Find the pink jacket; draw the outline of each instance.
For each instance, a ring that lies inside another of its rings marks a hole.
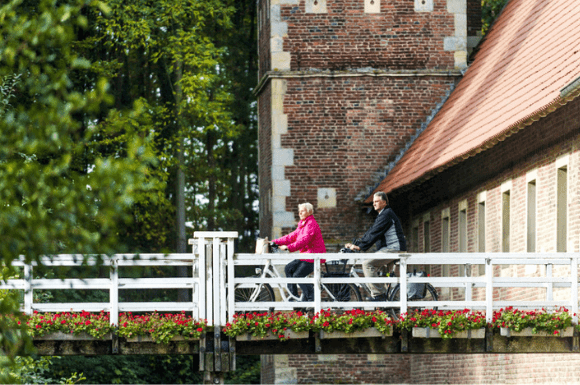
[[[298,250],[302,253],[326,253],[325,245],[322,236],[320,228],[313,215],[311,215],[300,221],[298,223],[297,229],[288,235],[272,241],[273,242],[279,245],[287,245],[290,252],[294,252]],[[312,259],[301,259],[301,261],[314,262]],[[324,263],[325,259],[320,261]]]

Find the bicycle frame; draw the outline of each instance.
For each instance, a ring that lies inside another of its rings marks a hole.
[[[298,297],[292,294],[289,290],[287,284],[273,283],[269,284],[272,289],[277,288],[279,291],[282,301],[283,302],[289,302],[293,299],[300,302],[304,295]],[[260,273],[259,278],[284,278],[279,272],[275,265],[271,263],[271,259],[267,259],[265,264],[261,269]],[[255,302],[261,290],[264,283],[258,283],[253,293],[250,297],[249,302]],[[328,288],[324,283],[321,283],[321,288],[329,297],[331,301],[336,301],[336,298],[332,292]]]

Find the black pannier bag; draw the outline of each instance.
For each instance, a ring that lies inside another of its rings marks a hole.
[[[416,300],[425,298],[426,294],[426,283],[409,283],[407,287],[407,298],[410,300]],[[407,277],[425,277],[426,275],[425,271],[417,272],[416,271],[412,273],[407,273]]]

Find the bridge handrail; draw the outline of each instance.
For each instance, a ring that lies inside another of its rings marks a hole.
[[[320,283],[349,283],[358,284],[376,282],[400,283],[401,292],[405,292],[408,285],[414,283],[428,283],[437,288],[456,288],[465,289],[465,301],[438,301],[436,305],[439,309],[456,309],[469,308],[486,310],[488,321],[492,319],[493,311],[507,306],[522,307],[548,308],[569,307],[577,321],[578,305],[578,253],[511,253],[507,254],[495,253],[434,253],[430,254],[400,253],[385,254],[367,253],[348,254],[334,253],[301,255],[288,253],[274,254],[236,254],[231,261],[231,265],[238,266],[264,265],[267,261],[276,266],[284,265],[295,259],[314,259],[314,275],[309,278],[253,278],[235,277],[230,281],[233,287],[238,284],[263,283],[273,286],[290,283],[314,283],[315,293],[314,303],[304,303],[308,306],[313,305],[315,311],[328,307],[338,306],[336,302],[321,302]],[[347,259],[349,264],[358,264],[365,259],[399,259],[402,279],[394,277],[368,278],[362,277],[322,277],[320,259],[329,261]],[[452,277],[407,277],[407,272],[417,265],[462,265],[464,273],[469,265],[485,265],[485,274],[477,277],[468,276]],[[543,301],[498,301],[493,299],[493,290],[502,287],[547,288],[547,299]],[[493,266],[505,265],[545,265],[547,277],[494,277]],[[290,305],[275,303],[253,303],[252,305],[261,309],[285,310],[305,305],[295,303]],[[571,293],[568,300],[553,300],[553,288],[570,288]],[[472,288],[486,288],[485,300],[472,301]],[[570,266],[568,276],[553,276],[553,266]],[[243,303],[230,303],[230,313],[247,310],[253,306]],[[402,312],[407,311],[406,295],[400,301],[387,304],[388,307],[400,307]],[[362,306],[357,302],[349,302],[352,307]],[[338,305],[344,307],[344,302]],[[577,275],[572,275],[573,270]]]
[[[350,283],[354,284],[386,282],[399,283],[402,294],[411,283],[428,283],[438,289],[453,288],[463,289],[465,294],[462,301],[442,299],[435,304],[440,309],[454,309],[469,308],[486,310],[489,322],[493,315],[493,311],[506,306],[523,307],[568,307],[577,322],[578,306],[578,253],[399,253],[387,254],[365,253],[348,254],[334,253],[300,255],[296,254],[234,254],[234,243],[237,238],[236,232],[196,232],[189,242],[194,252],[185,254],[119,254],[112,256],[59,255],[42,257],[40,263],[47,266],[74,266],[102,264],[110,269],[110,277],[100,277],[53,279],[35,279],[32,274],[38,263],[27,263],[23,256],[12,265],[23,267],[23,279],[10,279],[0,283],[0,289],[25,290],[23,310],[30,314],[33,310],[46,311],[98,311],[103,310],[111,312],[111,323],[117,324],[119,311],[192,311],[194,316],[208,320],[208,324],[218,326],[232,319],[234,312],[252,310],[285,310],[304,305],[300,303],[269,302],[257,303],[236,302],[233,295],[236,285],[262,283],[274,286],[290,283],[312,283],[315,288],[315,301],[308,304],[317,311],[324,307],[350,306],[357,307],[374,306],[368,302],[334,303],[322,300],[320,284]],[[399,259],[401,278],[393,277],[365,278],[362,274],[358,277],[324,277],[320,259],[329,261],[347,259],[350,264],[358,264],[365,259]],[[236,266],[262,266],[268,261],[277,266],[282,266],[297,258],[306,258],[315,260],[313,276],[308,278],[256,278],[236,276]],[[33,290],[48,290],[66,289],[109,290],[110,302],[43,304],[33,302]],[[192,290],[192,302],[119,302],[119,290],[152,288],[183,289]],[[187,266],[192,268],[192,277],[142,278],[131,278],[119,277],[119,268],[130,266]],[[518,288],[546,288],[545,300],[530,301],[494,300],[494,290],[505,287]],[[463,276],[443,277],[407,277],[407,272],[412,271],[418,265],[458,265]],[[546,276],[541,277],[533,276],[513,277],[495,276],[494,267],[506,265],[545,265]],[[485,274],[478,276],[466,276],[469,266],[485,265]],[[400,301],[388,303],[387,307],[397,307],[404,313],[408,308],[407,298],[403,294]],[[568,297],[554,298],[554,289],[569,289]],[[473,291],[477,288],[486,290],[481,300],[474,300]],[[433,305],[428,300],[413,303],[422,306]],[[554,269],[558,266],[569,267],[560,269],[562,274],[557,276]]]

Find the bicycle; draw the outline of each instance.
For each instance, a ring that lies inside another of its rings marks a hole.
[[[429,283],[417,283],[407,288],[408,296],[408,313],[416,310],[421,311],[422,308],[412,306],[412,302],[417,301],[438,301],[438,295],[436,289]],[[385,283],[387,302],[400,302],[400,284]],[[350,271],[349,277],[359,277],[364,276],[364,271],[353,264]],[[371,297],[372,295],[370,288],[367,283],[357,283],[357,285],[363,293],[368,295],[364,297]],[[386,265],[383,265],[376,274],[380,277],[384,277],[395,276],[394,271],[390,272],[386,272]],[[391,317],[398,320],[400,313],[400,308],[383,308],[388,311]],[[415,269],[411,275],[420,277],[425,275],[424,270],[418,273]],[[344,248],[339,252],[344,253],[354,253],[354,252]],[[437,306],[432,308],[437,310]]]
[[[257,283],[253,284],[240,284],[236,285],[234,294],[236,302],[275,302],[274,288],[278,289],[282,302],[299,302],[303,300],[303,295],[297,297],[290,292],[285,284],[275,283],[271,285],[267,283]],[[321,289],[322,299],[326,301],[339,302],[362,301],[361,295],[357,287],[353,284],[327,284],[321,283]],[[321,273],[322,277],[348,277],[350,273],[346,273],[346,266],[348,259],[337,261],[328,261],[324,263],[325,268],[325,272]],[[257,274],[252,278],[283,278],[274,264],[268,259],[263,267],[255,269]],[[269,252],[276,253],[282,252],[274,245]]]

